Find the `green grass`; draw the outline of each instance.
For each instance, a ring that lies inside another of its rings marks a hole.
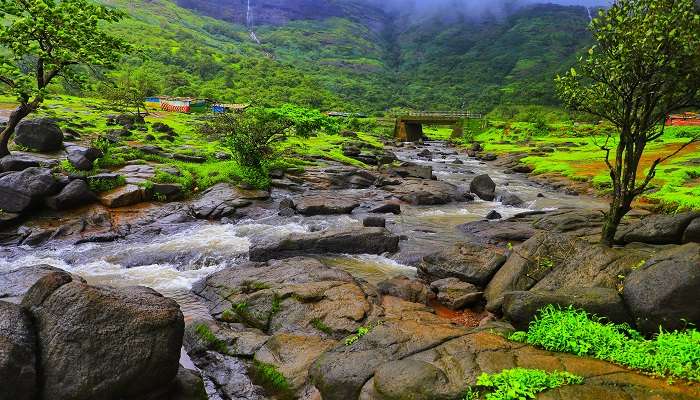
[[[550,373],[542,370],[518,368],[508,369],[496,374],[490,374],[484,373],[478,377],[477,382],[478,390],[470,388],[463,400],[475,400],[482,396],[487,400],[514,400],[535,399],[538,393],[563,386],[579,384],[583,383],[583,378],[569,373],[556,371]]]
[[[317,330],[326,334],[331,335],[333,332],[332,328],[331,328],[324,323],[320,318],[315,318],[311,320],[311,325]]]
[[[531,323],[527,332],[517,332],[511,335],[509,339],[541,347],[550,351],[571,353],[580,356],[588,356],[612,362],[663,377],[683,378],[692,381],[700,381],[700,332],[694,329],[689,329],[683,332],[661,332],[652,340],[647,340],[642,335],[625,324],[619,325],[605,322],[580,310],[571,307],[564,309],[550,305],[540,311],[535,321]]]
[[[278,368],[274,365],[262,362],[258,360],[254,360],[253,365],[253,370],[254,380],[266,389],[278,392],[285,392],[289,390],[289,383],[284,375],[279,372]]]
[[[197,324],[195,327],[195,331],[199,338],[205,342],[208,346],[210,348],[220,353],[224,354],[228,354],[228,349],[225,343],[221,340],[216,337],[209,327],[205,324]]]

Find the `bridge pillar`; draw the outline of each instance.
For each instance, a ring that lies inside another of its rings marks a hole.
[[[413,122],[397,121],[395,129],[395,138],[401,141],[406,142],[413,142],[421,140],[423,137],[422,124]]]

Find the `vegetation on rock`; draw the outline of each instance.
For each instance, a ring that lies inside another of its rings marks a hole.
[[[550,373],[542,370],[518,368],[504,370],[500,373],[492,374],[482,373],[477,380],[478,390],[470,389],[463,400],[476,400],[482,396],[487,400],[512,400],[535,399],[538,393],[566,385],[583,384],[583,378],[579,376],[566,372],[555,371]]]

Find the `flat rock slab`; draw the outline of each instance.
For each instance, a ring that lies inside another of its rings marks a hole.
[[[42,264],[40,265],[28,266],[5,272],[0,273],[0,300],[19,304],[28,290],[39,280],[45,276],[55,272],[64,272],[63,270],[49,265]],[[81,279],[74,275],[74,279]]]
[[[351,214],[354,209],[360,206],[360,202],[350,197],[344,196],[340,196],[331,192],[327,194],[321,194],[305,196],[294,199],[294,207],[298,213],[306,216],[323,215],[330,215]]]
[[[565,371],[584,377],[583,385],[572,385],[546,391],[538,395],[538,399],[596,400],[613,399],[648,400],[652,399],[687,400],[698,398],[700,391],[699,387],[680,382],[669,385],[666,380],[655,378],[603,361],[566,354],[554,353],[511,341],[482,329],[476,329],[470,333],[399,360],[383,363],[372,368],[374,372],[364,385],[359,396],[349,396],[344,399],[378,400],[397,399],[461,399],[470,386],[474,386],[480,373],[500,373],[503,369],[520,368],[539,369],[547,371]],[[323,398],[326,399],[326,392],[322,390]]]
[[[420,179],[407,179],[399,185],[395,186],[387,186],[386,189],[403,201],[415,205],[441,205],[450,203],[456,201],[466,201],[464,194],[456,186],[446,182]]]
[[[309,233],[292,233],[282,236],[274,234],[265,235],[252,238],[249,256],[251,261],[263,261],[287,258],[309,254],[374,254],[393,253],[398,251],[399,236],[394,235],[384,228],[351,228],[349,229],[332,229]]]
[[[140,203],[150,199],[150,195],[149,191],[142,187],[134,184],[127,184],[127,185],[120,187],[108,192],[99,195],[100,202],[106,207],[115,208],[124,207]]]
[[[686,230],[693,221],[700,219],[700,212],[689,212],[673,215],[668,215],[658,214],[647,216],[639,222],[631,225],[621,230],[616,237],[617,242],[626,244],[634,242],[639,242],[653,244],[681,244]]]
[[[131,184],[141,184],[145,182],[154,178],[155,174],[155,169],[152,165],[142,164],[140,165],[128,165],[114,172],[120,175],[126,179],[126,183]]]
[[[502,250],[498,250],[487,246],[476,245],[468,243],[458,243],[450,247],[445,248],[423,258],[418,267],[419,276],[430,282],[446,278],[455,278],[484,288],[493,276],[506,261],[506,257],[502,254]]]
[[[242,208],[248,206],[255,200],[265,200],[270,197],[270,193],[262,190],[247,190],[225,183],[220,183],[204,191],[199,198],[192,203],[192,210],[196,217],[202,219],[218,220],[224,217],[228,217],[233,216],[238,208]]]

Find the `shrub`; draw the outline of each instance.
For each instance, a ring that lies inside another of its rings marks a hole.
[[[274,391],[284,392],[289,390],[289,384],[285,376],[281,374],[276,366],[256,360],[253,361],[253,373],[254,379],[264,387]]]
[[[115,179],[88,179],[88,185],[90,190],[96,193],[107,192],[126,184],[126,180],[123,176],[119,176]]]
[[[220,353],[224,354],[228,354],[228,349],[225,343],[221,340],[216,337],[209,327],[205,324],[197,324],[195,327],[195,331],[199,338],[206,343],[208,347]]]
[[[662,376],[677,377],[700,382],[700,332],[694,329],[681,332],[666,332],[662,330],[653,340],[646,340],[641,334],[625,324],[607,323],[581,310],[577,310],[572,307],[564,309],[550,305],[539,311],[536,319],[531,323],[527,332],[515,332],[509,339],[539,346],[549,351],[565,352],[583,356],[590,356]]]
[[[511,400],[534,399],[538,393],[566,385],[579,384],[583,383],[583,378],[566,372],[556,372],[549,373],[545,371],[533,369],[516,368],[505,370],[497,374],[488,374],[484,373],[478,377],[477,384],[482,390],[475,392],[471,387],[464,399],[471,400],[478,398],[479,392],[485,391],[485,400]]]

